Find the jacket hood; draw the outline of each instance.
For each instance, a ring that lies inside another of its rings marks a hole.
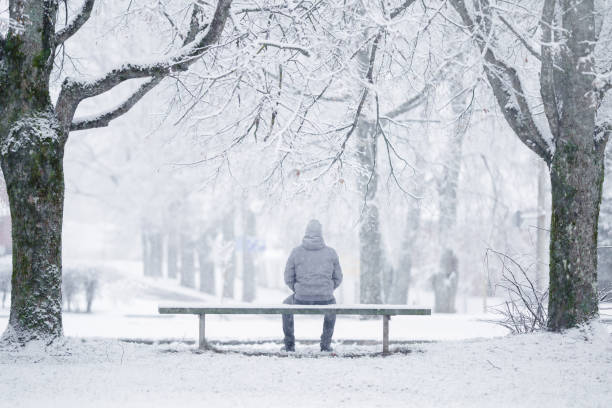
[[[322,227],[321,223],[317,220],[313,219],[308,223],[304,237],[302,243],[303,247],[308,250],[317,250],[321,249],[325,247],[325,243],[322,236]]]

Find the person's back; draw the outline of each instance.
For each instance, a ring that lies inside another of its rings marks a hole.
[[[322,235],[322,227],[318,221],[312,220],[308,225],[301,245],[293,249],[285,269],[285,282],[293,291],[297,300],[304,301],[328,301],[334,298],[333,292],[340,284],[343,279],[338,257],[335,250],[325,245]]]
[[[295,293],[284,300],[285,304],[326,305],[335,303],[333,292],[340,284],[342,280],[342,273],[337,254],[333,248],[326,246],[322,236],[322,225],[316,220],[311,220],[308,225],[301,245],[293,249],[286,265],[284,276],[286,284]],[[329,350],[335,322],[335,314],[325,314],[324,329],[321,338],[321,350],[325,351]],[[293,315],[283,315],[283,328],[285,335],[285,350],[294,351],[294,330]]]

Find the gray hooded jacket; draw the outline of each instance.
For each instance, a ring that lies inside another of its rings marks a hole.
[[[333,292],[340,284],[342,280],[342,273],[337,254],[335,250],[325,245],[322,235],[322,225],[316,220],[311,220],[308,225],[301,246],[294,248],[287,262],[284,274],[285,282],[294,293],[297,300],[308,301],[325,301],[333,299]]]

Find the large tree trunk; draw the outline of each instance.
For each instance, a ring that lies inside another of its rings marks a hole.
[[[591,131],[590,136],[582,139],[592,141],[579,145],[570,141],[557,148],[553,161],[551,171],[552,203],[550,258],[549,310],[549,320],[548,325],[551,330],[558,330],[576,325],[595,317],[598,311],[597,284],[597,249],[598,219],[604,173],[604,162],[603,147],[594,145]]]
[[[20,343],[35,339],[51,339],[62,335],[61,297],[61,239],[64,193],[63,165],[64,137],[50,108],[44,112],[29,112],[20,116],[12,125],[9,134],[2,140],[1,165],[6,182],[10,205],[12,227],[13,265],[10,318],[5,336]]]
[[[598,103],[593,81],[595,69],[593,54],[598,35],[593,1],[566,0],[560,4],[551,3],[553,8],[543,10],[554,18],[556,11],[564,10],[560,22],[563,29],[560,50],[547,50],[556,57],[550,82],[544,82],[553,88],[556,94],[550,95],[550,88],[543,87],[542,94],[555,139],[556,148],[551,163],[552,211],[551,226],[548,329],[559,330],[577,325],[596,317],[598,313],[597,284],[597,244],[598,220],[604,176],[604,156],[607,134],[596,134],[595,120]],[[550,107],[553,102],[563,108],[554,110]]]
[[[13,267],[10,317],[4,338],[10,341],[24,342],[34,339],[51,340],[62,335],[61,296],[61,238],[64,194],[63,161],[64,148],[68,130],[60,122],[55,114],[49,95],[49,77],[53,64],[54,45],[53,40],[57,2],[11,2],[9,4],[9,17],[24,27],[20,30],[11,27],[4,41],[0,41],[0,160],[8,192],[12,225]]]

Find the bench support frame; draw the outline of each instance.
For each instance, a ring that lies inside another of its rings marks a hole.
[[[390,315],[383,315],[383,354],[389,354],[389,325]]]
[[[198,339],[199,339],[198,343],[199,347],[200,350],[204,350],[208,348],[208,345],[206,341],[205,334],[205,314],[199,314],[199,334]]]

